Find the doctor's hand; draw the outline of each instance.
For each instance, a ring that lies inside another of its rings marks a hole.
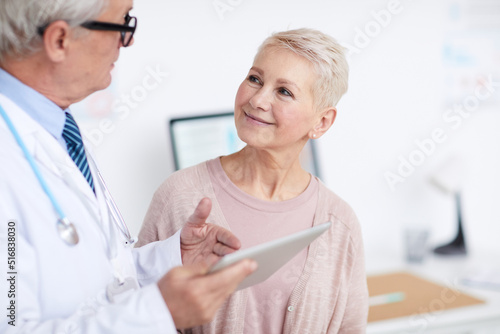
[[[157,284],[171,314],[175,324],[178,329],[188,328],[200,325],[211,321],[219,308],[226,299],[237,287],[242,280],[256,269],[257,265],[255,261],[246,259],[214,273],[207,275],[208,266],[202,264],[196,265],[177,267],[171,270],[159,280]]]
[[[223,256],[233,252],[241,247],[241,244],[237,237],[229,231],[219,226],[207,223],[206,220],[211,210],[211,200],[208,198],[203,198],[199,203],[194,212],[189,218],[182,230],[180,236],[182,261],[184,265],[199,264],[211,265],[218,261]]]

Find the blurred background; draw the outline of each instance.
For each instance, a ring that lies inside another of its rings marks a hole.
[[[431,245],[443,244],[456,235],[456,207],[450,189],[461,189],[464,228],[470,254],[500,253],[500,1],[362,0],[272,0],[136,0],[131,14],[139,17],[134,46],[123,50],[113,72],[113,83],[109,88],[93,95],[73,108],[84,134],[90,142],[107,183],[133,234],[137,234],[154,191],[174,170],[168,128],[170,118],[231,111],[238,86],[245,78],[259,44],[272,32],[303,27],[318,29],[332,36],[348,49],[350,69],[349,90],[338,105],[338,116],[334,125],[326,135],[316,142],[318,158],[323,181],[354,208],[362,225],[368,269],[375,257],[403,253],[403,228],[408,225],[427,226]],[[429,181],[433,178],[443,180],[449,186],[444,190]]]

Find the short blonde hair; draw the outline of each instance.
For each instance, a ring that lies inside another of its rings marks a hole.
[[[335,107],[340,99],[346,93],[348,86],[348,66],[345,54],[345,48],[340,45],[335,39],[317,30],[305,28],[297,29],[274,33],[265,40],[259,48],[256,57],[262,52],[270,48],[277,48],[290,50],[296,54],[305,58],[311,62],[315,68],[319,78],[312,89],[315,102],[317,108]]]

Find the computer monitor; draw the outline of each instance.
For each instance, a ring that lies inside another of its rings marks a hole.
[[[236,152],[243,148],[246,144],[239,139],[234,122],[234,112],[224,112],[220,113],[186,117],[172,118],[169,122],[169,128],[170,132],[172,149],[176,170],[192,166],[207,160]],[[304,148],[300,157],[303,168],[314,175],[320,177],[315,148],[313,141],[310,140]]]

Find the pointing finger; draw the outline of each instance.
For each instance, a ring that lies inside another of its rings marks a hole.
[[[211,205],[211,200],[208,198],[203,198],[199,203],[196,208],[193,214],[188,218],[188,222],[189,224],[200,225],[204,224],[210,213],[212,204]]]

